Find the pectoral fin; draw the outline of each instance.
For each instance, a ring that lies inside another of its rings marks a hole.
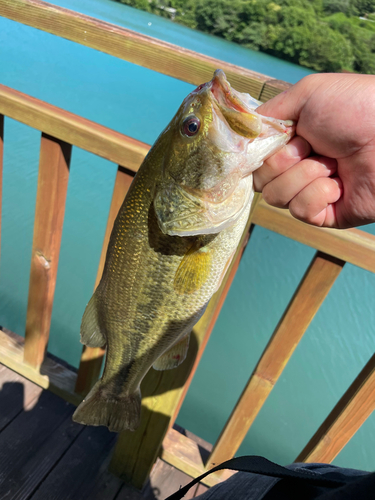
[[[164,370],[176,368],[178,366],[185,360],[188,350],[189,345],[190,333],[184,337],[161,356],[157,359],[153,365],[154,370]]]
[[[188,251],[183,258],[177,270],[174,280],[174,290],[179,294],[190,294],[200,289],[207,280],[211,269],[211,255],[209,249],[206,247],[200,247],[200,243],[196,243]]]

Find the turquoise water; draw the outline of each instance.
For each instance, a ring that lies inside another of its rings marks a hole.
[[[171,117],[192,86],[42,32],[0,18],[0,83],[7,85],[103,124],[145,142],[152,143]],[[245,440],[240,452],[260,454],[283,463],[291,463],[374,351],[374,276],[347,264],[305,335]],[[179,423],[210,442],[214,442],[312,257],[313,250],[261,228],[256,227],[178,419]],[[116,170],[116,165],[75,148],[73,154],[49,348],[50,352],[77,366],[80,358],[79,327],[81,315],[93,288]],[[0,271],[0,323],[20,334],[24,332],[37,178],[40,132],[6,119],[5,139],[3,219]],[[278,78],[294,82],[308,74],[308,70],[174,24],[168,21],[108,0],[63,0],[55,3]],[[375,417],[370,418],[334,462],[339,465],[375,470]]]

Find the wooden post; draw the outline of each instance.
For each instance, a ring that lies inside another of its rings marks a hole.
[[[65,208],[66,195],[68,183],[71,149],[70,145],[43,133],[41,140],[39,171],[34,230],[26,326],[24,361],[35,368],[39,368],[43,361],[48,341],[56,279]]]
[[[0,257],[1,255],[1,232],[2,210],[2,188],[3,168],[3,162],[4,140],[4,117],[1,113],[0,116]]]
[[[193,329],[189,350],[186,360],[176,369],[159,372],[152,370],[146,375],[141,387],[143,397],[142,402],[141,426],[134,432],[126,431],[120,434],[114,453],[110,467],[111,471],[123,479],[129,481],[137,488],[141,488],[146,480],[156,459],[167,431],[173,424],[208,340],[238,266],[241,257],[248,240],[248,236],[253,210],[252,210],[245,230],[235,256],[230,266],[219,290],[212,298],[205,313]],[[253,203],[253,208],[261,197],[257,195]]]
[[[331,412],[301,453],[295,460],[297,462],[319,462],[330,463],[344,447],[375,409],[375,354],[374,354]]]
[[[112,199],[104,238],[100,260],[94,290],[98,286],[103,272],[109,240],[115,219],[133,179],[135,173],[120,166],[119,165],[116,177]],[[97,381],[99,377],[103,359],[105,353],[105,349],[97,348],[84,347],[81,358],[75,391],[79,394],[86,395]]]
[[[277,381],[311,321],[320,307],[344,265],[343,261],[318,252],[315,256],[271,338],[249,381],[235,407],[220,436],[207,463],[208,468],[229,459],[234,456],[264,403]]]

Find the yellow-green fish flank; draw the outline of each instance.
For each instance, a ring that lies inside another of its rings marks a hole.
[[[218,289],[239,242],[248,218],[253,192],[252,171],[259,167],[265,158],[284,145],[294,132],[290,123],[261,117],[255,110],[259,103],[246,94],[242,94],[232,89],[221,70],[217,70],[212,80],[196,89],[185,99],[171,122],[159,137],[142,164],[132,184],[116,219],[111,236],[102,278],[84,313],[81,328],[81,342],[90,347],[107,346],[104,374],[75,412],[73,419],[83,424],[108,426],[112,431],[133,430],[139,425],[141,400],[140,383],[150,368],[169,369],[178,366],[186,356],[190,331],[203,313],[211,296]]]

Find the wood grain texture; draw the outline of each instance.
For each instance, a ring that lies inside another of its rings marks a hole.
[[[265,102],[292,86],[290,83],[280,80],[272,80],[270,79],[265,82],[260,95],[258,98],[260,101]]]
[[[47,346],[49,334],[58,264],[65,209],[65,204],[68,184],[71,146],[53,137],[42,134],[40,153],[38,183],[32,252],[26,325],[24,361],[34,368],[38,368],[42,364]]]
[[[234,456],[259,412],[282,372],[306,330],[328,293],[344,265],[344,262],[324,254],[318,252],[311,263],[270,340],[221,434],[208,461],[209,468],[214,463],[218,464]]]
[[[193,329],[187,359],[177,369],[158,372],[151,370],[147,374],[141,386],[143,398],[142,403],[141,424],[135,432],[123,432],[119,436],[111,464],[111,471],[125,480],[129,481],[137,488],[142,488],[149,474],[158,454],[167,431],[173,424],[187,391],[193,375],[218,315],[219,311],[234,275],[248,238],[248,232],[252,215],[251,211],[248,223],[234,258],[218,291],[212,298],[205,313]]]
[[[101,279],[104,267],[108,245],[114,222],[133,179],[132,173],[119,165],[116,177],[108,218],[96,280],[94,290],[97,287]],[[99,377],[103,360],[105,353],[105,349],[99,348],[93,348],[84,346],[83,349],[77,377],[76,392],[85,396],[91,389]]]
[[[149,149],[148,145],[107,128],[96,123],[78,116],[54,106],[4,86],[0,84],[0,113],[68,143],[124,166],[133,171],[137,171]],[[1,4],[2,0],[0,0],[0,16],[1,14]]]
[[[194,441],[185,436],[172,428],[168,432],[164,440],[161,454],[161,458],[166,462],[194,478],[199,476],[207,471],[205,464],[205,459],[210,451],[204,449]],[[210,487],[232,476],[236,471],[224,470],[221,474],[212,473],[202,480],[203,484]]]
[[[295,462],[317,462],[330,463],[344,447],[375,409],[375,354],[374,354],[326,419],[297,458]]]
[[[151,500],[163,500],[177,491],[183,486],[187,485],[191,481],[191,477],[158,458],[154,466],[150,475],[150,478],[146,486],[142,491],[142,497]],[[184,497],[184,500],[188,500],[194,498],[197,487],[195,484]]]
[[[39,371],[35,369],[23,362],[24,352],[24,338],[4,328],[0,330],[0,362],[11,369],[43,388],[47,389],[73,404],[78,405],[82,400],[82,396],[77,395],[74,391],[77,376],[75,371],[64,365],[47,354]]]
[[[103,21],[37,0],[0,0],[0,15],[16,21],[42,30],[92,48],[130,62],[193,84],[198,85],[210,80],[215,69],[219,68],[223,69],[234,88],[242,92],[248,92],[257,99],[261,95],[265,81],[270,81],[269,86],[275,92],[280,92],[282,87],[278,90],[279,82],[267,76],[173,45]]]
[[[3,164],[4,142],[4,115],[0,114],[0,258],[1,256],[1,237],[2,215],[2,189],[3,169]]]
[[[108,472],[108,462],[116,435],[101,427],[85,427],[71,422],[71,415],[75,408],[1,364],[0,365],[0,489],[1,499],[16,500],[36,500],[40,498],[44,500],[116,500],[143,500],[143,495]],[[162,498],[165,498],[162,492],[164,485],[160,485]],[[6,426],[2,424],[6,418]]]
[[[145,500],[145,498],[140,491],[127,484],[124,484],[122,488],[116,496],[114,500]],[[97,499],[95,500],[107,500],[106,497],[97,497]],[[155,497],[151,497],[150,500],[155,500]]]
[[[358,229],[349,229],[343,230],[323,228],[309,225],[301,222],[292,217],[289,211],[272,207],[262,200],[255,210],[253,220],[254,224],[258,225],[285,236],[349,263],[369,271],[375,273],[375,236]]]
[[[5,366],[0,364],[0,432],[20,413],[25,409],[28,410],[35,405],[36,400],[41,394],[42,390],[43,389],[11,370]]]
[[[81,426],[72,422],[71,417],[73,407],[58,397],[44,390],[37,403],[31,410],[23,412],[12,421],[0,434],[0,466],[2,481],[0,481],[0,498],[12,500],[27,499],[60,459],[79,433],[82,431]]]
[[[116,435],[109,432],[107,428],[84,427],[78,424],[80,434],[48,476],[39,487],[37,491],[32,495],[31,500],[65,500],[68,498],[84,500],[93,498],[95,492],[94,487],[96,482],[92,480],[100,475],[102,466],[111,451]]]

